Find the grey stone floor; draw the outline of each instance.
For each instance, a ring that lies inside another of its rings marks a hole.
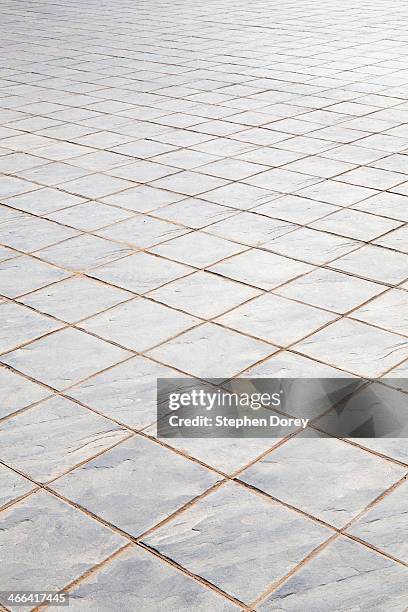
[[[401,0],[253,0],[165,1],[1,1],[0,28],[0,419],[1,590],[66,589],[74,612],[270,610],[313,612],[402,612],[408,608],[408,522],[407,441],[398,440],[352,443],[334,439],[314,440],[300,434],[283,440],[168,440],[169,444],[154,438],[156,376],[328,376],[345,374],[406,378],[408,365],[408,6]]]

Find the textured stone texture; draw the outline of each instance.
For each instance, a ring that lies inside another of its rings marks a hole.
[[[60,493],[90,510],[97,515],[134,536],[139,535],[194,498],[213,485],[219,478],[214,474],[196,464],[191,463],[154,442],[137,437],[115,448],[56,481],[53,488]]]
[[[146,543],[193,572],[202,576],[242,601],[249,603],[272,582],[276,581],[288,572],[307,554],[331,535],[330,531],[279,505],[231,483],[206,497],[194,506],[154,533],[144,539]]]
[[[70,608],[76,612],[98,612],[102,609],[107,612],[114,612],[119,609],[124,610],[142,609],[147,612],[156,612],[161,609],[176,610],[180,612],[188,612],[192,609],[204,612],[211,610],[218,612],[240,609],[190,578],[184,575],[141,548],[137,547],[126,550],[114,559],[111,563],[70,591]]]
[[[357,609],[363,612],[394,610],[402,612],[406,606],[406,594],[407,568],[396,563],[372,551],[346,539],[340,539],[329,546],[302,568],[276,591],[261,605],[256,608],[263,611],[282,610],[287,611],[310,610],[321,612],[328,610],[335,610],[341,612]]]
[[[408,292],[408,77],[406,57],[407,8],[404,0],[316,1],[307,0],[176,2],[157,0],[47,3],[0,0],[0,425],[1,588],[64,588],[75,579],[73,610],[178,612],[234,609],[233,595],[256,609],[326,612],[406,612],[406,548],[403,537],[408,445],[402,426],[380,438],[359,438],[354,446],[339,440],[312,439],[296,434],[293,439],[156,439],[156,377],[180,377],[173,390],[185,390],[184,377],[300,377],[383,377],[393,388],[408,392]],[[328,393],[304,396],[301,387],[290,407],[302,417],[321,417]],[[104,520],[135,536],[148,532],[171,557],[169,562],[110,531]],[[334,530],[320,526],[319,519],[347,529],[359,542],[339,539],[304,562],[304,556]],[[236,484],[221,482],[215,493],[196,499],[224,476],[236,475]],[[65,501],[34,487],[50,479]],[[206,529],[194,532],[187,523],[196,512]],[[109,555],[130,542],[129,550],[111,559]],[[193,580],[177,560],[199,574]],[[265,493],[253,492],[239,478]],[[329,414],[318,425],[331,425]]]

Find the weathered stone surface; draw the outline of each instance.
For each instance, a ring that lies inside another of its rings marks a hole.
[[[256,607],[261,611],[272,611],[278,610],[294,612],[301,610],[312,610],[316,612],[325,612],[329,610],[344,612],[354,609],[364,612],[379,612],[388,611],[403,612],[406,607],[406,589],[408,569],[360,545],[345,539],[339,539],[324,550],[296,573],[267,599],[264,603]]]
[[[139,547],[132,547],[122,553],[107,565],[74,588],[70,593],[70,609],[74,612],[115,612],[119,610],[142,610],[146,612],[154,612],[164,609],[180,612],[189,612],[193,609],[202,612],[214,611],[219,612],[239,610],[235,605],[215,593],[159,559],[150,553]]]
[[[144,539],[144,542],[193,572],[202,576],[245,603],[249,603],[272,583],[286,574],[307,554],[331,535],[330,531],[275,502],[267,500],[244,488],[232,483],[220,488]]]
[[[55,490],[123,530],[134,536],[138,536],[214,484],[219,478],[208,470],[155,443],[140,437],[135,437],[100,456],[64,476],[52,485]]]

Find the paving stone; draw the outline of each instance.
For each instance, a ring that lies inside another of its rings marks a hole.
[[[384,291],[384,286],[355,277],[330,270],[321,268],[292,281],[274,291],[279,295],[301,301],[311,305],[337,312],[342,314],[354,308],[376,296]]]
[[[204,194],[204,198],[209,201],[234,208],[243,210],[250,209],[270,201],[280,195],[272,191],[237,182],[235,182],[212,190]]]
[[[281,610],[294,612],[300,609],[312,609],[318,612],[323,612],[329,608],[345,612],[356,606],[363,612],[380,612],[384,610],[403,610],[406,596],[405,589],[407,574],[406,568],[354,542],[341,538],[326,548],[275,591],[265,602],[258,606],[260,611]]]
[[[332,263],[331,267],[347,273],[353,274],[371,280],[387,283],[392,285],[397,284],[408,278],[408,255],[371,245],[366,246],[340,258]]]
[[[259,215],[248,212],[243,212],[233,217],[216,223],[206,229],[209,233],[244,244],[254,246],[258,246],[263,244],[269,240],[283,235],[292,231],[298,227],[293,224],[273,219],[263,217]]]
[[[241,332],[276,344],[281,346],[291,344],[336,319],[335,315],[313,307],[273,295],[263,295],[239,307],[217,319],[217,322]]]
[[[330,180],[326,180],[315,185],[304,188],[296,195],[340,206],[348,206],[364,200],[370,197],[376,195],[377,191],[356,185],[352,185]]]
[[[0,465],[0,484],[1,482],[0,508],[1,508],[27,494],[35,489],[36,485],[14,471],[3,465]]]
[[[179,376],[176,371],[141,357],[136,357],[103,372],[68,390],[67,394],[108,417],[135,428],[142,428],[156,420],[157,391],[156,393],[157,378],[170,378]]]
[[[407,315],[408,309],[408,293],[397,289],[387,292],[356,310],[352,315],[355,319],[366,322],[399,334],[408,335],[408,319]]]
[[[211,162],[200,167],[200,171],[211,176],[213,176],[229,180],[241,180],[262,172],[268,169],[268,167],[262,165],[235,159],[224,159]]]
[[[100,611],[102,607],[107,612],[113,612],[117,610],[118,606],[122,609],[142,609],[146,612],[155,612],[162,607],[164,600],[169,608],[181,612],[188,612],[193,608],[199,612],[206,612],[210,609],[216,612],[221,612],[240,609],[231,602],[218,595],[212,590],[208,589],[140,547],[131,547],[117,557],[95,574],[83,581],[70,592],[70,607],[75,612],[85,611],[90,612]],[[154,583],[154,590],[150,588]]]
[[[349,209],[350,210],[341,210],[312,223],[311,227],[324,231],[364,241],[372,240],[398,227],[399,222]]]
[[[227,184],[226,180],[190,171],[182,171],[172,176],[169,176],[153,181],[152,186],[157,188],[164,189],[189,196],[195,196],[216,188]]]
[[[328,263],[340,257],[345,254],[357,249],[362,243],[348,238],[336,236],[326,233],[317,231],[307,228],[302,228],[273,239],[263,244],[263,248],[284,256],[302,260],[309,263],[318,265]]]
[[[7,247],[0,246],[0,263],[11,259],[16,257],[20,254],[18,252],[11,249]]]
[[[50,214],[46,218],[82,231],[90,231],[97,230],[105,226],[108,226],[132,216],[130,212],[92,201],[76,205]]]
[[[332,205],[304,198],[294,195],[282,196],[255,208],[253,211],[259,214],[264,215],[276,219],[280,219],[294,223],[303,224],[309,223],[336,211],[337,209]]]
[[[31,180],[43,185],[52,186],[79,178],[90,173],[89,171],[67,164],[59,162],[52,162],[52,163],[20,172],[19,175],[27,180]]]
[[[282,193],[289,194],[302,189],[319,182],[322,179],[315,177],[311,177],[300,173],[278,168],[275,168],[262,173],[245,179],[245,182],[254,186],[272,190]]]
[[[206,319],[215,317],[258,295],[259,292],[247,286],[204,272],[199,272],[172,282],[161,288],[149,293],[149,297],[161,303]]]
[[[357,209],[370,213],[406,222],[408,221],[408,211],[407,207],[408,201],[408,197],[388,192],[383,192],[359,203],[354,206]]]
[[[4,557],[8,559],[7,565],[4,569],[0,583],[2,590],[29,590],[35,581],[40,583],[42,589],[59,590],[73,580],[79,577],[125,544],[125,539],[79,511],[44,491],[40,491],[6,510],[2,516],[3,529],[0,534],[0,548]]]
[[[105,450],[106,432],[98,436],[96,421],[140,430],[146,448],[160,449],[159,466],[141,451],[130,478],[109,477],[115,468],[90,470],[90,498],[99,512],[133,525],[144,486],[143,531],[174,510],[165,503],[182,489],[188,501],[207,486],[183,489],[184,470],[201,462],[231,476],[273,448],[280,439],[173,438],[170,449],[144,437],[156,435],[156,377],[176,378],[175,391],[190,390],[199,377],[301,378],[297,389],[343,385],[342,378],[384,377],[389,395],[408,391],[408,330],[405,312],[408,287],[408,95],[405,55],[406,8],[402,0],[365,4],[329,2],[317,9],[310,1],[264,3],[257,1],[246,6],[181,4],[171,11],[166,3],[111,4],[62,2],[63,19],[37,5],[5,3],[0,28],[5,50],[0,61],[0,314],[4,312],[0,366],[0,417],[3,425],[27,421],[15,446],[6,440],[7,451],[39,474],[44,466],[56,475],[90,458],[96,444]],[[368,548],[377,546],[392,556],[406,553],[397,535],[403,502],[393,492],[372,508],[384,508],[384,519],[365,523],[367,545],[352,543],[352,551],[332,555],[336,542],[296,569],[303,557],[291,556],[293,577],[286,580],[284,568],[269,579],[267,562],[257,571],[246,552],[273,548],[269,521],[234,529],[230,506],[217,536],[222,544],[208,556],[217,587],[209,587],[140,547],[141,561],[127,554],[105,559],[128,539],[107,546],[111,532],[83,513],[43,493],[33,493],[15,472],[3,487],[9,504],[18,509],[40,494],[61,509],[24,516],[18,530],[1,531],[9,546],[2,555],[16,580],[0,588],[62,588],[75,579],[73,609],[206,609],[277,609],[405,612],[403,566],[398,564],[372,571],[372,559],[389,562]],[[339,474],[332,476],[338,491],[347,490],[342,513],[360,513],[359,499],[371,501],[389,485],[375,466],[408,466],[408,447],[404,435],[385,437],[360,438],[351,450],[358,459],[340,462]],[[302,479],[305,452],[300,445],[295,458],[285,455],[281,471],[299,474],[299,492],[308,485],[317,512],[328,512],[337,505],[315,465],[326,466],[319,456],[309,461],[314,468]],[[74,406],[60,421],[72,423],[63,432],[54,415],[36,419],[47,406]],[[326,407],[313,396],[300,402],[304,414],[317,418]],[[226,559],[238,569],[226,596],[219,592],[230,575],[221,565]],[[290,557],[284,543],[272,557],[271,568]],[[253,528],[257,535],[242,552],[238,545]],[[242,589],[245,604],[235,606],[230,597]],[[91,443],[75,446],[76,437],[89,433]],[[178,464],[163,473],[167,456],[177,458]],[[80,537],[72,527],[75,518],[86,526]],[[289,495],[297,493],[289,478],[282,490]],[[300,550],[308,539],[300,529],[296,543]],[[364,485],[354,498],[350,480]],[[72,415],[89,414],[84,427]],[[86,498],[88,484],[80,484],[77,494]],[[248,561],[248,571],[240,572],[240,556]],[[292,448],[290,440],[269,455]],[[328,563],[314,565],[328,550]],[[36,445],[28,431],[40,432]],[[30,496],[19,501],[21,486]],[[81,12],[80,29],[72,15]],[[60,390],[66,399],[50,398]],[[119,471],[129,469],[125,457]]]
[[[0,352],[3,353],[44,335],[63,326],[63,324],[37,313],[30,309],[11,302],[0,303],[0,318],[2,321],[2,329],[0,335]]]
[[[135,248],[148,248],[165,241],[187,233],[189,230],[180,226],[157,219],[152,218],[145,215],[139,215],[134,218],[117,223],[108,228],[102,229],[96,233],[100,236],[125,243]]]
[[[145,213],[180,200],[185,196],[178,195],[170,192],[144,185],[130,188],[115,194],[103,197],[103,201],[107,203],[137,212]]]
[[[4,175],[0,179],[0,190],[1,198],[5,198],[18,195],[19,194],[31,191],[36,189],[37,185],[28,181],[22,180],[19,178]],[[0,139],[2,137],[0,131]]]
[[[330,536],[329,530],[274,502],[265,499],[234,483],[230,483],[202,499],[199,503],[143,539],[145,543],[194,573],[203,577],[244,602],[250,602],[265,589],[288,572],[307,554]],[[302,532],[302,543],[298,537]]]
[[[24,473],[38,481],[43,482],[53,479],[76,465],[115,444],[129,435],[128,431],[121,428],[110,421],[64,398],[54,397],[2,423],[0,435],[1,443],[0,458],[8,465]]]
[[[84,507],[105,520],[134,536],[138,536],[216,483],[219,478],[207,469],[149,440],[137,436],[96,458],[59,479],[52,485],[55,490]]]
[[[194,326],[201,321],[197,318],[190,316],[143,298],[138,298],[95,316],[80,324],[83,329],[111,341],[136,351],[145,351]]]
[[[38,215],[42,215],[79,204],[83,202],[83,198],[66,193],[53,188],[46,187],[37,189],[28,193],[21,194],[7,199],[7,205],[26,212]]]
[[[305,433],[293,438],[246,470],[240,475],[240,479],[282,501],[339,528],[344,526],[378,496],[404,476],[404,468],[338,440],[322,436],[318,437]]]
[[[21,299],[23,303],[38,311],[46,313],[63,320],[72,323],[87,317],[125,301],[133,297],[131,293],[82,277],[74,277],[60,283],[56,283],[47,288],[36,291]]]
[[[376,377],[401,361],[408,356],[408,340],[404,337],[355,321],[344,319],[334,323],[297,344],[294,349],[310,357],[318,357],[323,361],[350,372],[361,376]]]
[[[75,271],[85,271],[89,269],[109,262],[134,252],[129,248],[93,235],[81,235],[71,240],[67,240],[59,244],[37,252],[36,255],[42,259],[55,265]]]
[[[272,378],[276,377],[287,378],[332,378],[338,376],[344,376],[344,373],[330,366],[289,351],[281,351],[259,364],[247,370],[242,376]]]
[[[224,260],[210,267],[209,270],[226,277],[267,290],[279,285],[308,272],[314,268],[310,265],[265,251],[256,249],[253,249]]]
[[[216,361],[223,363],[222,375],[226,377],[233,376],[249,366],[274,353],[278,349],[273,346],[212,324],[206,324],[183,334],[161,346],[150,351],[149,355],[168,365],[175,367],[190,374],[203,378],[214,377],[219,370],[214,362],[214,355],[218,356]],[[194,345],[195,349],[193,353],[186,352],[186,346]]]
[[[141,294],[161,286],[176,279],[187,275],[194,271],[194,269],[166,259],[154,256],[148,253],[139,252],[133,255],[99,267],[91,271],[89,274],[96,278],[125,289]]]
[[[222,206],[196,198],[188,198],[181,201],[162,208],[155,211],[155,216],[195,229],[199,229],[233,216],[237,214],[236,210]]]
[[[100,198],[120,191],[133,186],[131,182],[122,179],[101,174],[93,174],[86,176],[64,183],[64,189],[70,193],[87,198]]]
[[[0,419],[31,404],[43,399],[52,393],[45,388],[4,367],[0,367]]]
[[[16,297],[45,286],[68,277],[69,273],[29,256],[21,256],[4,261],[0,263],[0,293],[10,298]]]
[[[164,244],[151,248],[151,252],[187,264],[197,267],[204,267],[245,250],[245,247],[218,237],[199,232],[194,232],[167,242]]]
[[[405,175],[400,173],[392,172],[375,168],[361,167],[345,173],[338,178],[338,180],[353,184],[376,189],[388,189],[405,182]]]
[[[279,442],[284,437],[292,431],[288,428],[282,429],[281,432],[276,431],[274,439],[258,438],[219,438],[207,436],[200,438],[173,437],[165,440],[166,444],[188,456],[192,457],[225,474],[231,475],[244,467],[256,459]],[[153,424],[145,430],[147,434],[157,437],[157,424]]]
[[[63,389],[88,376],[123,360],[132,354],[126,351],[78,330],[68,328],[35,341],[22,348],[16,350],[1,357],[2,362],[54,388]]]
[[[390,249],[407,254],[408,254],[407,240],[408,238],[407,228],[405,225],[389,233],[382,237],[378,238],[374,243]]]
[[[352,534],[403,561],[407,563],[408,553],[407,544],[401,537],[401,533],[405,532],[407,519],[406,505],[407,501],[407,484],[403,483],[377,503],[373,508],[363,515],[348,531]]]
[[[161,178],[170,176],[180,171],[179,169],[173,167],[155,163],[151,161],[139,160],[135,162],[119,168],[112,169],[110,172],[113,176],[141,183],[147,183]],[[132,185],[128,184],[128,188]],[[114,190],[119,192],[119,189]]]
[[[76,236],[78,232],[73,229],[65,227],[47,220],[25,215],[24,216],[2,224],[0,227],[0,242],[6,246],[28,253],[48,246],[72,237]]]

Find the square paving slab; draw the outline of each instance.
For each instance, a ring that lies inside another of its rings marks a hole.
[[[169,378],[175,394],[204,384],[203,378],[295,378],[293,414],[318,419],[318,426],[331,426],[326,396],[305,401],[301,391],[309,378],[385,378],[399,398],[408,392],[408,137],[407,7],[403,0],[239,2],[86,2],[59,0],[57,11],[40,2],[0,0],[0,551],[3,562],[0,590],[33,588],[69,590],[73,612],[282,610],[305,612],[407,612],[406,493],[408,446],[406,434],[350,440],[311,437],[294,426],[278,429],[274,438],[157,438],[157,378]]]

